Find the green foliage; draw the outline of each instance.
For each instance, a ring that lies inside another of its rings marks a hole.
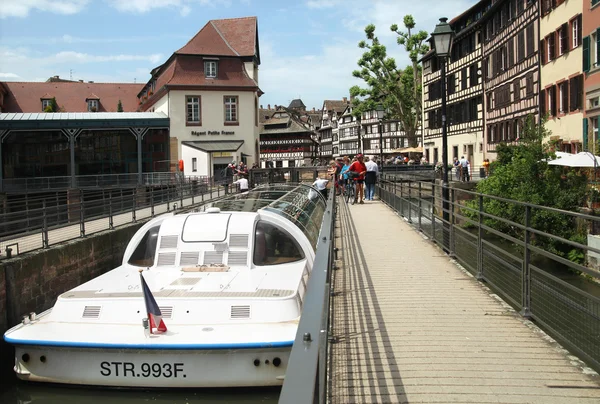
[[[117,112],[123,112],[123,109],[121,100],[119,100],[118,103],[117,108]]]
[[[497,160],[491,164],[491,175],[477,184],[477,191],[484,194],[570,211],[575,211],[585,203],[587,189],[587,177],[573,169],[548,165],[546,162],[549,157],[554,157],[549,144],[542,142],[551,134],[545,129],[544,122],[537,126],[532,117],[528,117],[521,134],[521,138],[517,145],[498,145],[497,150]],[[530,222],[532,228],[570,240],[585,244],[585,233],[583,229],[578,229],[576,221],[570,216],[548,210],[532,208]],[[524,225],[526,207],[516,204],[484,197],[484,212]],[[567,244],[545,237],[534,234],[532,240],[533,244],[576,262],[583,262],[584,256],[582,251]],[[491,218],[484,218],[484,224],[513,237],[522,239],[523,230],[505,222]],[[466,206],[478,210],[478,201],[469,201]],[[475,220],[478,216],[476,212],[466,211],[465,214]]]
[[[52,109],[51,105],[47,105],[43,112],[47,113],[51,113],[54,112]]]
[[[44,110],[44,112],[51,113],[57,112],[61,112],[61,108],[58,105],[55,97],[52,97],[49,104],[48,104]]]
[[[403,69],[398,69],[394,58],[388,57],[386,47],[380,43],[375,34],[376,27],[372,23],[365,27],[366,40],[361,40],[357,45],[365,51],[357,63],[360,69],[352,71],[353,76],[362,79],[366,87],[354,86],[350,89],[350,94],[353,99],[353,115],[359,116],[366,111],[373,110],[378,104],[382,104],[387,112],[386,119],[398,119],[407,137],[410,146],[417,146],[417,132],[420,125],[422,112],[421,103],[422,86],[421,81],[421,68],[417,62],[419,56],[424,55],[430,49],[425,42],[428,35],[426,31],[413,32],[416,25],[414,18],[410,15],[406,15],[403,21],[406,31],[400,31],[396,23],[389,28],[398,35],[397,43],[403,46],[409,55],[412,64]]]

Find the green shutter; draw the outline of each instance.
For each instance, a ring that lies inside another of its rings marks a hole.
[[[583,38],[583,71],[587,73],[590,69],[590,37],[588,36]]]
[[[599,3],[600,1],[600,0],[591,0],[591,5],[593,6]]]
[[[589,151],[594,152],[594,151],[589,150],[588,139],[588,120],[587,118],[583,118],[583,143],[585,150]]]

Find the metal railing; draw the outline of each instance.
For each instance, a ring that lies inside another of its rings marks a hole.
[[[249,182],[253,187],[261,184],[276,183],[290,183],[313,182],[321,174],[326,174],[328,167],[324,166],[311,166],[307,167],[301,167],[253,169],[249,171]]]
[[[329,331],[329,314],[331,279],[334,256],[334,228],[336,203],[335,192],[329,192],[326,211],[321,228],[312,271],[308,283],[300,320],[295,340],[292,349],[279,402],[283,404],[296,403],[300,404],[317,403],[324,404],[326,400],[327,374],[327,355]]]
[[[183,181],[190,181],[194,178],[208,178],[206,177],[183,177],[181,173],[173,172],[150,172],[142,174],[142,184],[138,182],[139,178],[137,173],[117,174],[83,175],[76,175],[73,182],[71,176],[36,177],[24,178],[8,178],[3,179],[1,192],[21,192],[25,193],[30,192],[51,191],[72,188],[96,188],[119,187],[134,187],[140,185],[151,185],[180,182]]]
[[[429,182],[396,181],[395,177],[385,176],[377,187],[379,198],[436,243],[479,280],[486,283],[491,289],[519,311],[524,317],[533,319],[543,329],[596,370],[600,369],[600,272],[589,264],[594,256],[600,264],[600,238],[593,248],[594,239],[584,244],[541,231],[547,220],[560,220],[579,229],[600,229],[600,217],[530,204],[455,188],[451,188],[447,214],[448,220],[444,220],[441,185]],[[484,208],[491,204],[503,204],[520,219],[511,220],[494,215]],[[568,255],[555,253],[562,249],[572,250],[575,255],[580,254],[577,262],[568,259]],[[542,248],[544,242],[555,249]]]
[[[386,175],[395,175],[414,180],[429,181],[437,178],[442,179],[442,173],[441,166],[438,170],[434,165],[427,164],[423,165],[384,165],[382,173]],[[470,166],[468,180],[475,182],[479,181],[487,177],[489,174],[488,170],[483,166]],[[450,181],[457,181],[457,182],[467,178],[462,178],[460,170],[453,166],[448,172]]]
[[[125,189],[88,191],[81,189],[73,189],[51,198],[31,198],[26,201],[26,209],[0,214],[0,260],[17,254],[32,251],[106,230],[112,229],[117,226],[148,218],[225,195],[225,187],[220,183],[214,183],[209,177],[202,180],[187,181],[176,184],[160,186],[148,186]],[[9,203],[3,208],[15,208],[21,199]],[[228,191],[235,192],[236,188],[230,186]]]

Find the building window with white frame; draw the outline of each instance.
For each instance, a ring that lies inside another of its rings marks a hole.
[[[598,56],[598,50],[597,35],[598,31],[594,31],[590,36],[590,51],[589,58],[592,68],[598,67],[600,60]]]
[[[97,99],[89,99],[91,100],[87,100],[88,108],[88,112],[97,112],[98,110],[98,105],[99,103]]]
[[[205,77],[210,78],[216,78],[217,76],[217,61],[211,60],[204,62],[205,70]]]
[[[197,158],[195,157],[193,158],[192,159],[192,172],[197,172]]]
[[[186,96],[186,113],[187,111],[186,120],[186,125],[192,125],[197,126],[201,125],[201,100],[200,96]]]
[[[47,107],[49,107],[51,104],[51,99],[42,99],[42,111],[45,111]]]
[[[225,119],[225,123],[238,123],[238,96],[225,96],[224,99]]]

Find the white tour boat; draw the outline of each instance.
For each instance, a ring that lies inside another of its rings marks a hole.
[[[15,371],[20,379],[43,382],[129,387],[213,387],[282,385],[300,316],[307,281],[312,269],[316,246],[325,209],[325,200],[308,185],[269,185],[213,203],[202,212],[166,214],[149,220],[133,237],[125,251],[122,265],[59,296],[53,308],[37,315],[33,313],[3,335],[6,341],[15,346]]]

